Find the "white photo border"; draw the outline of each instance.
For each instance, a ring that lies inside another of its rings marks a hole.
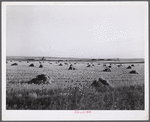
[[[148,38],[148,2],[114,2],[110,1],[112,2],[2,2],[2,52],[2,120],[12,121],[25,120],[23,121],[30,120],[40,121],[43,120],[57,120],[61,121],[66,120],[115,120],[148,120],[149,118],[149,69],[149,58],[148,51],[149,47]],[[146,33],[145,40],[146,40],[145,45],[145,110],[131,110],[133,111],[125,110],[114,110],[116,111],[110,110],[92,110],[90,114],[76,114],[75,115],[74,110],[37,110],[6,110],[6,9],[7,5],[57,5],[107,5],[137,5],[135,4],[145,6],[145,11],[146,11],[145,15],[146,19],[145,26]]]

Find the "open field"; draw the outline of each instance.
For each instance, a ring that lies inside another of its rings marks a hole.
[[[127,59],[121,60],[102,60],[104,61],[85,59],[87,60],[79,59],[81,60],[75,59],[52,59],[41,61],[40,58],[35,58],[33,61],[33,57],[28,60],[30,58],[8,57],[6,65],[6,80],[7,84],[6,93],[6,109],[10,110],[11,109],[23,110],[26,109],[33,110],[31,109],[40,110],[101,110],[144,110],[144,65],[143,60],[132,59],[128,60]],[[26,83],[40,74],[44,74],[50,76],[52,79],[52,83],[47,85],[47,84],[40,85],[34,84],[28,84]],[[106,88],[103,86],[97,89],[91,87],[91,85],[95,79],[100,78],[101,76],[111,84],[114,88]],[[111,63],[111,72],[104,72],[105,67],[110,66]],[[70,64],[74,64],[75,70],[68,70]],[[130,74],[129,72],[133,70],[138,71],[138,74]],[[43,66],[43,68],[39,68],[39,60]],[[18,66],[12,66],[10,65],[17,62]],[[94,65],[90,67],[86,67],[88,63]],[[134,64],[131,69],[125,69],[133,64]],[[30,67],[28,66],[33,63],[35,67]],[[123,64],[122,66],[118,67],[119,64]],[[61,62],[62,66],[58,66]]]

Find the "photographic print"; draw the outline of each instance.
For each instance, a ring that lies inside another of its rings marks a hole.
[[[2,32],[3,76],[2,84],[3,88],[2,95],[2,105],[3,113],[2,117],[6,120],[81,120],[147,120],[149,115],[148,110],[148,92],[149,94],[148,81],[148,2],[2,2]]]

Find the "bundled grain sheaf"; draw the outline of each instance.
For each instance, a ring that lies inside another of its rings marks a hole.
[[[71,64],[69,68],[67,69],[70,70],[75,70],[75,69],[72,64]]]
[[[111,72],[111,69],[107,67],[102,71],[107,72]]]
[[[28,84],[48,84],[52,83],[51,80],[52,82],[52,78],[51,77],[47,75],[42,74],[37,76],[35,77],[37,78],[33,78],[30,82],[29,80]]]
[[[92,88],[95,88],[97,90],[95,91],[102,92],[109,90],[107,89],[112,89],[113,87],[114,86],[110,83],[109,82],[108,80],[105,80],[102,76],[98,79],[93,81],[92,85],[91,83]]]
[[[133,70],[128,73],[132,74],[139,74],[138,71],[134,70]]]
[[[87,67],[91,67],[90,63],[89,65],[88,63]]]
[[[125,69],[133,69],[131,68],[133,67],[129,66]]]
[[[30,67],[34,67],[34,64],[33,63],[28,66]]]
[[[124,65],[120,64],[117,66],[120,67]]]
[[[59,65],[59,66],[63,66],[61,62]]]
[[[43,68],[43,66],[44,65],[40,64],[39,68]]]
[[[17,66],[18,64],[17,63],[13,63],[13,64],[10,65],[12,66]]]
[[[133,67],[134,67],[134,64],[130,65]]]

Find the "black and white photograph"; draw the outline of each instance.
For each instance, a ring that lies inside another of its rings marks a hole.
[[[2,2],[2,77],[2,116],[3,120],[89,120],[149,120],[149,100],[148,57],[148,2],[144,1],[132,2],[126,2]]]

